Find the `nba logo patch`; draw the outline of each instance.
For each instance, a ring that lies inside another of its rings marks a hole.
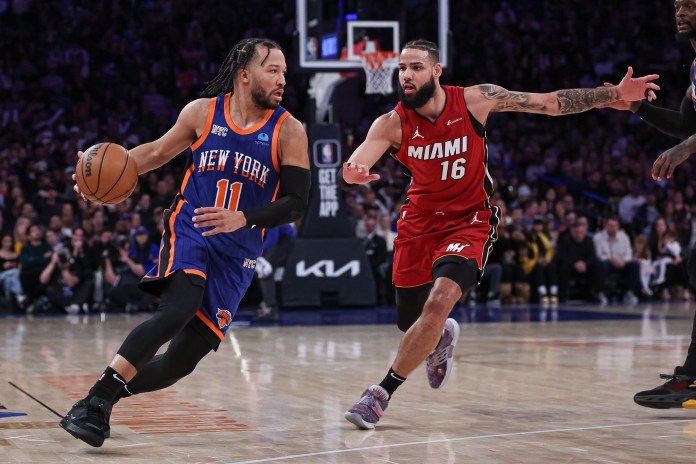
[[[232,316],[230,311],[218,308],[216,316],[219,328],[223,329],[229,326],[232,320]]]
[[[245,258],[244,260],[243,267],[246,268],[251,269],[255,269],[256,264],[256,260],[253,259],[249,259]]]

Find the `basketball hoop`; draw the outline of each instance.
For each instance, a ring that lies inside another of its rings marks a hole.
[[[360,55],[361,62],[366,75],[366,94],[380,94],[387,95],[393,92],[392,77],[394,69],[398,68],[399,61],[398,58],[398,52],[392,51],[376,51],[374,52],[364,53]]]

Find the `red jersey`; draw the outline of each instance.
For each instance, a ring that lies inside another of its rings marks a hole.
[[[478,135],[472,124],[463,95],[463,87],[451,86],[442,86],[446,94],[446,102],[444,110],[434,123],[418,115],[416,111],[404,108],[400,102],[395,109],[401,118],[402,138],[401,146],[394,156],[411,172],[412,182],[408,192],[409,201],[419,208],[431,211],[457,213],[491,208],[490,197],[493,191],[492,179],[488,171],[488,160],[485,138]]]

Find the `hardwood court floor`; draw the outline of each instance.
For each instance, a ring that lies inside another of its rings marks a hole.
[[[0,463],[260,463],[271,462],[292,464],[349,463],[449,464],[454,463],[639,463],[694,462],[696,451],[696,411],[644,409],[631,402],[634,392],[660,384],[657,373],[668,372],[683,359],[691,330],[692,308],[642,306],[635,308],[612,307],[601,311],[635,315],[633,319],[554,322],[506,322],[464,325],[455,355],[455,369],[443,391],[430,390],[421,367],[396,393],[376,431],[360,431],[343,419],[343,412],[357,400],[365,387],[380,381],[394,356],[401,333],[392,325],[234,328],[219,351],[205,359],[194,374],[167,390],[125,399],[114,408],[111,438],[98,450],[74,439],[57,426],[58,419],[88,389],[132,327],[145,317],[123,315],[0,319]],[[521,310],[513,310],[516,319],[535,319]],[[573,312],[597,313],[597,308],[574,308]],[[567,313],[561,308],[559,320]]]

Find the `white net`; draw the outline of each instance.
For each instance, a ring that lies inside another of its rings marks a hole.
[[[364,53],[360,56],[366,76],[366,94],[380,94],[387,95],[393,92],[392,77],[394,69],[398,68],[398,53],[391,51],[376,51],[378,52]]]

